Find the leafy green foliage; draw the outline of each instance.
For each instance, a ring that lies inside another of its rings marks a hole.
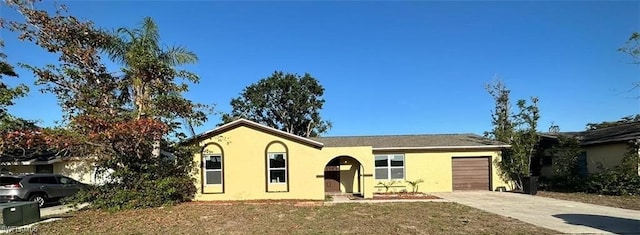
[[[380,185],[384,187],[385,188],[385,192],[389,192],[389,189],[394,185],[399,182],[394,180],[392,181],[384,181],[378,182],[378,185]]]
[[[628,54],[634,58],[633,64],[640,64],[640,32],[633,32],[628,39],[624,46],[618,49],[618,51]]]
[[[22,84],[14,87],[10,87],[10,86],[4,83],[2,79],[6,77],[18,77],[18,75],[15,71],[13,67],[6,60],[6,55],[0,52],[0,134],[6,134],[6,131],[11,131],[15,130],[16,125],[20,125],[21,122],[25,122],[27,121],[15,117],[9,114],[7,108],[10,106],[14,105],[14,99],[25,96],[29,90],[27,86]],[[0,40],[0,47],[1,49],[4,45],[2,40]],[[0,154],[3,150],[0,146]]]
[[[556,176],[564,178],[566,177],[570,177],[579,175],[578,158],[582,151],[580,147],[580,143],[578,139],[561,135],[558,138],[558,143],[551,147],[551,153],[553,157],[552,167]]]
[[[618,51],[622,52],[629,55],[633,58],[632,63],[637,65],[640,64],[640,32],[633,32],[628,39],[624,46],[618,49]],[[633,85],[633,89],[640,87],[640,82],[634,82]]]
[[[411,185],[412,189],[412,192],[415,193],[417,192],[419,188],[419,184],[424,182],[424,180],[422,179],[416,179],[418,180],[411,181],[407,180],[406,182]]]
[[[628,150],[620,164],[610,169],[605,169],[600,166],[600,171],[585,177],[576,174],[558,175],[551,178],[544,184],[547,190],[566,192],[579,192],[594,193],[606,195],[640,195],[640,177],[638,172],[638,168],[640,163],[640,157],[638,154],[639,141],[632,140],[628,142]]]
[[[121,209],[149,207],[190,200],[195,192],[194,180],[191,176],[195,166],[192,158],[195,148],[179,147],[170,136],[183,137],[178,124],[178,120],[188,119],[197,125],[206,119],[199,105],[184,98],[181,93],[188,90],[187,84],[174,82],[178,77],[197,82],[197,75],[173,67],[184,62],[194,62],[195,55],[181,48],[160,50],[158,28],[149,17],[145,20],[141,29],[119,30],[125,35],[115,35],[111,32],[98,29],[89,21],[82,21],[68,14],[63,6],[52,15],[46,11],[35,8],[31,1],[8,1],[7,5],[25,17],[23,22],[9,21],[9,29],[20,33],[19,39],[34,42],[47,51],[59,55],[59,63],[40,67],[23,65],[37,76],[37,83],[44,86],[43,91],[56,95],[63,109],[67,123],[64,129],[44,132],[38,135],[45,143],[77,157],[85,157],[87,161],[95,161],[99,173],[108,172],[109,183],[76,196],[76,202],[90,201],[96,208]],[[102,52],[108,52],[116,62],[122,62],[124,74],[120,76],[116,73],[108,71],[101,56]],[[166,153],[160,156],[162,144]]]
[[[518,113],[511,112],[510,91],[501,81],[497,81],[495,84],[487,85],[486,89],[495,101],[495,107],[492,114],[492,122],[493,130],[484,134],[494,139],[511,145],[511,148],[503,150],[502,155],[502,160],[494,162],[501,169],[500,174],[505,179],[513,182],[516,190],[521,190],[523,186],[523,177],[530,176],[531,163],[531,159],[536,150],[536,146],[538,142],[539,138],[537,134],[537,126],[540,116],[538,106],[538,98],[533,96],[530,100],[530,104],[525,100],[517,100]]]
[[[632,115],[621,118],[620,120],[611,122],[612,121],[606,121],[598,123],[588,123],[586,129],[589,130],[594,130],[609,127],[617,126],[629,123],[637,122],[640,121],[640,114],[635,114],[637,115]]]
[[[305,137],[312,137],[317,136],[325,132],[331,127],[331,123],[321,118],[319,113],[325,101],[321,98],[324,92],[324,88],[320,85],[318,81],[309,74],[305,72],[304,76],[276,71],[269,77],[263,79],[245,88],[240,97],[231,100],[231,105],[233,109],[231,114],[224,114],[222,117],[224,124],[240,118],[245,118],[286,132]]]
[[[150,116],[167,118],[173,121],[176,117],[188,119],[192,121],[203,121],[207,118],[201,110],[193,111],[198,108],[205,108],[206,106],[194,103],[179,94],[188,91],[188,84],[175,82],[176,78],[182,78],[193,83],[198,83],[200,78],[196,73],[175,68],[178,66],[197,63],[198,57],[192,52],[183,47],[177,46],[164,49],[160,46],[160,34],[157,24],[149,17],[145,17],[139,27],[134,29],[122,28],[118,29],[109,42],[107,47],[102,49],[109,54],[110,58],[124,66],[123,85],[120,89],[122,95],[130,95],[135,107],[135,111],[138,117],[145,115]]]
[[[590,175],[585,182],[579,185],[584,185],[583,191],[590,193],[596,193],[606,195],[640,195],[640,176],[636,175],[625,174],[617,169],[607,169],[598,173]],[[580,190],[580,186],[576,187]]]
[[[136,209],[154,207],[161,205],[174,205],[181,202],[191,200],[196,190],[193,182],[185,177],[178,177],[170,176],[157,179],[146,175],[135,188],[122,188],[117,184],[109,184],[84,190],[73,196],[64,199],[64,203],[90,202],[92,208],[105,208],[114,211],[125,209]]]

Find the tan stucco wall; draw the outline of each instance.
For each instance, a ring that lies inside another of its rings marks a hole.
[[[588,146],[583,148],[586,152],[587,161],[587,165],[589,173],[596,173],[600,171],[599,167],[600,163],[604,168],[608,169],[620,164],[624,156],[627,151],[627,145],[624,143],[618,143],[614,144],[606,144],[602,145]]]
[[[405,190],[409,192],[413,190],[412,186],[405,181],[415,181],[421,179],[425,182],[418,184],[418,192],[449,192],[453,191],[452,178],[453,173],[452,168],[452,157],[491,157],[491,187],[494,191],[498,187],[503,186],[507,189],[511,189],[510,185],[500,178],[497,166],[493,163],[496,159],[500,160],[500,152],[494,151],[450,151],[440,152],[433,151],[429,152],[422,152],[404,153],[405,157],[405,179],[397,181],[389,190],[396,192]],[[376,187],[376,192],[385,192],[384,186],[377,184],[380,182],[386,182],[386,180],[375,180]],[[402,154],[402,152],[381,152],[378,154],[384,154],[391,153]]]

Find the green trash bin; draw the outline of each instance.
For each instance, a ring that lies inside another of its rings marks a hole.
[[[0,221],[3,226],[20,226],[29,224],[34,223],[40,221],[40,209],[37,202],[10,202],[6,203],[0,203]]]

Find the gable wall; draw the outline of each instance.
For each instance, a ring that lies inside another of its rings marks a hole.
[[[206,186],[202,187],[201,176],[204,170],[200,167],[196,176],[198,191],[195,200],[240,200],[263,199],[307,199],[324,200],[324,182],[322,177],[316,177],[316,175],[322,175],[322,171],[325,164],[320,157],[320,150],[312,147],[266,133],[244,126],[240,126],[219,135],[200,141],[198,146],[203,146],[214,143],[218,144],[224,153],[223,160],[224,188],[220,186]],[[269,151],[281,152],[288,149],[287,161],[288,167],[288,193],[286,184],[267,184],[266,150],[269,145]],[[199,167],[202,163],[201,154],[197,154],[193,157]]]

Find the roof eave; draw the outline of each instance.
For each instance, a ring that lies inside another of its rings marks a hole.
[[[317,148],[325,147],[323,143],[306,138],[286,132],[270,127],[261,124],[245,119],[239,119],[234,121],[233,121],[211,130],[207,131],[195,136],[185,142],[190,142],[198,140],[206,136],[217,133],[221,133],[229,129],[231,129],[238,125],[242,125],[242,124],[256,128],[266,132],[270,132],[279,135],[302,142]]]
[[[435,146],[413,147],[375,147],[371,149],[375,151],[396,150],[439,150],[460,149],[497,149],[508,148],[512,146],[510,145],[485,145],[481,146]]]

